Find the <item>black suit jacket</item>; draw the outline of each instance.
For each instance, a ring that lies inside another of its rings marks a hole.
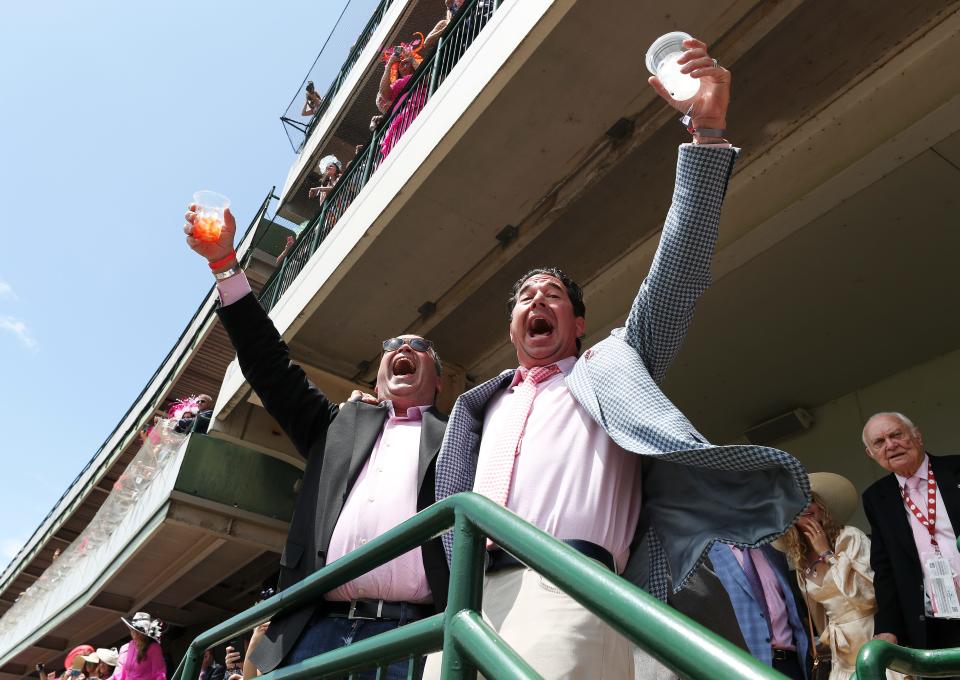
[[[307,463],[280,563],[279,590],[284,589],[308,576],[325,565],[330,539],[347,497],[370,454],[387,417],[387,408],[349,401],[341,409],[310,383],[303,370],[289,359],[289,351],[273,324],[251,293],[235,303],[219,309],[218,314],[234,345],[243,374]],[[250,656],[262,673],[277,667],[293,646],[314,611],[310,606],[274,618],[266,636]],[[435,460],[445,431],[446,417],[432,407],[423,414],[419,454],[417,510],[421,510],[435,502]],[[423,563],[437,611],[442,611],[446,603],[449,573],[441,542],[438,537],[422,547]]]
[[[864,509],[871,528],[871,563],[875,573],[874,580],[878,609],[875,615],[875,633],[892,633],[897,636],[899,644],[917,648],[926,648],[927,638],[922,571],[919,556],[895,475],[891,473],[868,487],[863,494]],[[936,476],[938,489],[951,523],[955,530],[960,530],[960,456],[939,457],[928,454],[930,465]]]

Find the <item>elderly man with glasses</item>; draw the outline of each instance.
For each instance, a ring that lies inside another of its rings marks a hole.
[[[435,399],[441,388],[442,363],[431,343],[417,335],[403,335],[385,340],[376,383],[377,406],[362,402],[359,391],[345,404],[337,405],[309,381],[303,370],[289,359],[289,349],[258,302],[237,263],[233,247],[236,224],[228,210],[220,239],[212,244],[191,238],[195,214],[192,205],[184,229],[189,247],[207,259],[216,278],[221,304],[218,314],[235,347],[242,373],[307,463],[281,561],[279,589],[287,588],[434,503],[435,461],[446,426],[446,417],[434,408]],[[263,673],[361,640],[444,610],[449,574],[442,544],[438,538],[326,594],[323,602],[276,617],[250,659]],[[407,678],[407,663],[393,665],[382,678]]]

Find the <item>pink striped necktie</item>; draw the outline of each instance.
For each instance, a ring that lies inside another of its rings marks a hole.
[[[491,455],[477,476],[474,487],[474,491],[489,498],[502,506],[506,506],[515,467],[515,459],[518,454],[528,418],[540,383],[561,371],[555,363],[546,366],[529,368],[523,376],[524,368],[518,369],[521,373],[522,383],[515,388],[508,413]]]

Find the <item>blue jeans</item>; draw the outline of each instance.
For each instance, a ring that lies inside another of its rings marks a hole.
[[[291,665],[325,652],[337,649],[399,627],[402,622],[393,620],[350,619],[337,617],[328,617],[318,613],[310,619],[294,646],[283,661],[282,666]],[[407,680],[408,659],[390,665],[381,676],[382,680]],[[376,669],[354,675],[361,680],[375,680]],[[413,677],[420,678],[422,674],[422,658],[418,658],[416,671]]]

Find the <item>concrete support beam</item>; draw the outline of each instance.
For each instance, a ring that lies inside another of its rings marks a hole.
[[[128,597],[104,591],[99,594],[92,600],[88,606],[105,611],[124,615],[130,612],[134,606],[134,600]]]
[[[47,635],[42,637],[34,643],[31,646],[41,649],[58,652],[62,652],[68,649],[69,640],[59,637]]]

